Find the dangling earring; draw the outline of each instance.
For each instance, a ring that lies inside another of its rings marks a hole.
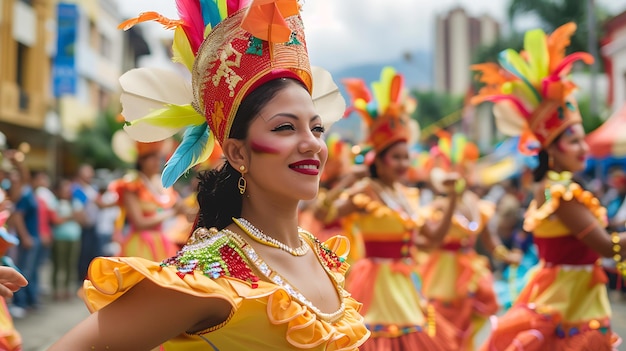
[[[552,170],[554,166],[554,159],[552,155],[549,155],[548,162],[548,166],[550,170]]]
[[[244,194],[246,189],[247,183],[243,175],[245,171],[245,166],[243,165],[242,164],[239,168],[241,175],[238,181],[238,188],[241,195],[243,195]]]

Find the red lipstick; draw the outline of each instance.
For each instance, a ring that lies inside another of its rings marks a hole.
[[[297,172],[308,175],[318,175],[319,173],[320,161],[312,159],[303,160],[289,164],[289,168]]]

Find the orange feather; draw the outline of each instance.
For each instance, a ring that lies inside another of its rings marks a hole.
[[[575,33],[577,27],[575,23],[569,22],[557,28],[548,38],[548,48],[550,60],[549,67],[549,72],[553,72],[559,65],[565,56],[566,49],[570,44],[570,40],[571,36]]]
[[[180,25],[182,25],[182,21],[178,20],[172,20],[163,16],[156,12],[151,11],[142,13],[137,17],[129,19],[124,21],[118,25],[118,29],[127,30],[131,28],[137,24],[150,21],[155,21],[161,24],[167,29],[173,29]]]
[[[291,30],[285,21],[285,18],[299,14],[299,6],[296,0],[256,0],[250,6],[242,22],[241,27],[257,38],[273,43],[283,43],[289,41],[291,34]]]
[[[403,80],[404,80],[402,75],[396,74],[393,78],[391,83],[390,92],[390,102],[393,103],[400,103],[400,101],[402,97],[401,95],[404,84]]]

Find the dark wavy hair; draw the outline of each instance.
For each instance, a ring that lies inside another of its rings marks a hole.
[[[220,230],[231,224],[233,217],[240,217],[242,208],[242,196],[238,191],[239,172],[231,166],[226,160],[220,168],[207,171],[199,174],[199,181],[197,198],[199,205],[199,212],[195,227],[204,227],[209,228],[214,227]],[[248,130],[252,121],[260,112],[278,93],[292,84],[297,84],[305,88],[303,84],[293,79],[282,78],[269,81],[260,86],[248,94],[242,101],[238,108],[228,137],[244,141],[248,135]]]
[[[549,156],[546,150],[546,148],[542,148],[538,155],[538,159],[539,163],[537,167],[533,171],[533,178],[534,182],[539,182],[543,180],[550,168]],[[564,133],[561,133],[553,140],[551,144],[557,143],[560,139]]]
[[[384,149],[379,152],[376,153],[375,158],[376,159],[381,159],[388,153],[391,148],[400,143],[407,142],[403,140],[401,140],[393,143],[388,146]],[[369,166],[369,173],[370,177],[374,179],[378,179],[379,177],[378,170],[375,162],[372,162]]]

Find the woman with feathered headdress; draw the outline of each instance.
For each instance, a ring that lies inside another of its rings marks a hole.
[[[119,179],[115,180],[109,185],[113,194],[117,195],[117,203],[121,209],[119,222],[123,222],[127,227],[127,233],[122,234],[120,229],[114,238],[121,244],[121,256],[134,256],[141,257],[151,260],[161,260],[175,254],[177,250],[176,246],[167,235],[168,224],[173,220],[177,214],[184,213],[185,208],[181,201],[178,193],[172,188],[166,188],[161,185],[160,178],[162,165],[172,151],[173,140],[144,143],[131,140],[125,131],[121,130],[114,134],[112,141],[113,150],[119,158],[129,163],[135,164],[135,168]]]
[[[570,351],[585,350],[614,350],[619,342],[611,327],[611,311],[605,285],[607,278],[598,261],[602,256],[614,258],[622,274],[626,273],[622,259],[626,254],[626,233],[614,233],[610,235],[606,232],[606,211],[592,193],[582,189],[572,178],[573,173],[583,170],[589,149],[585,141],[581,115],[572,93],[576,86],[567,78],[573,63],[580,60],[588,64],[593,62],[593,56],[582,52],[565,55],[565,50],[577,26],[573,23],[568,23],[556,29],[549,37],[540,29],[528,31],[525,35],[524,50],[520,53],[510,49],[500,52],[499,64],[487,63],[474,66],[475,70],[482,72],[480,79],[485,85],[474,99],[474,103],[493,101],[497,127],[502,133],[512,136],[520,136],[520,151],[539,155],[539,165],[534,171],[535,188],[532,201],[525,215],[524,230],[532,233],[539,252],[540,263],[530,277],[528,283],[506,314],[494,320],[492,335],[483,346],[483,350],[509,350],[513,349]]]
[[[391,67],[384,67],[380,80],[372,84],[373,97],[362,79],[346,79],[344,83],[353,100],[353,108],[363,119],[368,128],[367,143],[372,149],[369,164],[369,175],[342,192],[335,201],[327,204],[326,216],[329,220],[341,218],[347,231],[357,240],[352,243],[363,247],[363,256],[356,259],[347,278],[347,287],[354,297],[363,303],[362,313],[372,336],[360,350],[456,350],[456,330],[430,306],[423,303],[416,260],[416,242],[420,237],[432,242],[440,241],[447,230],[446,225],[427,225],[419,207],[419,191],[403,185],[410,164],[408,143],[411,139],[411,128],[409,116],[415,104],[406,94],[402,76]],[[442,222],[449,221],[453,209],[450,205]],[[454,186],[455,178],[451,177],[445,181],[446,186]]]
[[[493,276],[488,258],[478,253],[475,248],[479,240],[489,252],[493,252],[493,256],[508,263],[519,263],[520,255],[505,248],[497,235],[489,230],[489,223],[495,212],[495,204],[482,199],[468,188],[473,184],[472,166],[478,157],[478,148],[461,133],[451,134],[440,130],[437,145],[431,148],[431,153],[439,162],[438,166],[431,171],[431,183],[435,191],[441,196],[432,202],[430,219],[442,217],[442,200],[449,196],[448,190],[441,185],[441,180],[445,178],[447,173],[454,171],[464,175],[454,188],[456,203],[448,232],[439,246],[427,248],[428,258],[420,267],[422,273],[423,289],[424,295],[440,314],[453,323],[459,330],[459,350],[473,350],[475,337],[489,317],[497,312],[499,308],[493,286]]]
[[[84,289],[86,302],[93,314],[53,345],[51,350],[146,350],[162,345],[163,350],[357,350],[369,335],[358,312],[360,305],[343,287],[349,243],[345,238],[335,237],[323,243],[297,225],[299,201],[313,199],[318,191],[320,174],[326,161],[327,149],[322,137],[324,117],[341,117],[346,105],[328,73],[310,67],[299,4],[296,0],[254,0],[250,3],[236,0],[176,0],[182,20],[172,22],[155,13],[145,13],[127,23],[153,19],[175,29],[174,51],[176,59],[191,69],[192,86],[163,70],[148,69],[131,71],[122,79],[124,116],[129,120],[128,132],[137,139],[147,141],[167,137],[186,127],[181,144],[167,162],[162,175],[163,186],[169,187],[183,174],[208,157],[215,142],[220,143],[226,161],[219,167],[201,175],[198,193],[199,212],[191,239],[175,256],[160,262],[133,257],[99,258],[92,262]]]

